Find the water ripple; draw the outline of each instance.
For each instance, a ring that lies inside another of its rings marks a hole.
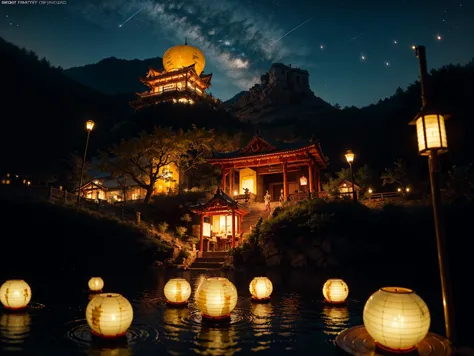
[[[30,333],[31,315],[27,312],[5,312],[0,317],[0,341],[1,349],[10,352],[20,351],[23,350],[23,345],[26,339],[29,337]]]

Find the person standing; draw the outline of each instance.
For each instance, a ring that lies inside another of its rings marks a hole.
[[[268,191],[267,189],[265,196],[264,195],[265,209],[267,211],[271,211],[270,203],[271,201],[271,196]]]

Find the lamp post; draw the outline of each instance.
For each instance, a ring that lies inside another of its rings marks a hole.
[[[354,175],[353,171],[352,164],[354,160],[355,155],[354,154],[351,150],[348,150],[345,155],[345,157],[350,167],[351,178],[352,186],[352,191],[354,203],[357,203],[357,194],[355,188],[354,179]]]
[[[446,251],[446,243],[445,230],[443,216],[441,212],[441,199],[439,183],[440,162],[439,155],[447,151],[448,146],[445,125],[445,119],[448,119],[447,115],[444,115],[430,106],[429,97],[428,73],[427,68],[425,46],[413,46],[416,52],[416,56],[419,60],[422,104],[422,109],[409,124],[416,126],[419,154],[429,157],[429,165],[431,189],[435,231],[436,233],[437,247],[444,313],[446,333],[446,336],[454,345],[455,341],[455,331],[452,294],[449,275],[449,269]]]
[[[80,197],[81,189],[83,181],[83,177],[85,164],[88,146],[89,139],[90,133],[92,130],[95,124],[92,120],[88,120],[86,123],[86,127],[87,135],[84,153],[81,170],[80,181],[77,198],[77,202],[76,206],[79,207],[80,201]]]

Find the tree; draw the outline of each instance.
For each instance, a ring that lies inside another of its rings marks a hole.
[[[101,169],[116,177],[130,178],[140,187],[146,191],[144,203],[149,203],[157,181],[162,180],[167,182],[173,179],[165,168],[173,162],[178,168],[185,171],[191,169],[204,160],[204,155],[209,149],[214,135],[212,131],[195,127],[186,132],[182,130],[174,131],[169,128],[156,127],[151,134],[143,132],[137,137],[127,140],[123,140],[101,155]]]
[[[385,186],[387,184],[399,184],[403,194],[405,194],[407,185],[409,184],[409,180],[408,173],[405,163],[402,159],[398,158],[394,163],[393,168],[385,168],[385,170],[382,174],[380,178],[382,181],[382,186]]]
[[[471,164],[461,166],[454,166],[448,171],[447,182],[447,191],[448,195],[452,198],[461,198],[463,197],[472,199],[474,196],[474,166]]]
[[[65,175],[63,180],[67,189],[74,190],[79,188],[80,181],[82,168],[83,159],[80,155],[76,153],[69,154],[68,160],[65,160],[65,172],[64,170]],[[86,160],[84,168],[83,184],[88,182],[91,178],[87,173],[89,168],[89,164]]]
[[[338,187],[341,181],[345,179],[350,182],[352,181],[351,173],[349,168],[344,168],[336,173],[336,177],[330,176],[332,175],[327,176],[328,182],[324,187],[325,190],[328,190],[330,195],[337,196],[340,194],[339,188]],[[364,193],[370,184],[372,180],[373,175],[372,171],[367,165],[363,166],[354,171],[354,183],[361,188],[361,193]]]

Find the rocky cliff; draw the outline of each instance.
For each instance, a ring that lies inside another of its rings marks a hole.
[[[259,122],[269,122],[284,119],[309,119],[317,117],[318,113],[325,111],[332,110],[332,106],[314,94],[309,85],[309,73],[305,70],[297,68],[293,68],[280,63],[273,63],[268,73],[262,75],[260,83],[255,85],[247,92],[240,92],[236,97],[232,98],[225,103],[226,107],[240,119],[244,121]]]

